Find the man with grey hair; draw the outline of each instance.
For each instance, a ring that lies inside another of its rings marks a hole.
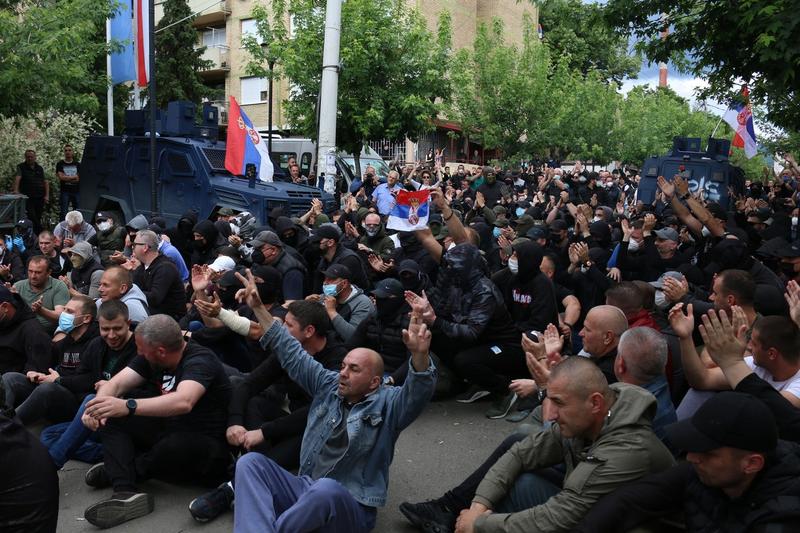
[[[152,494],[138,492],[136,482],[150,478],[190,481],[211,485],[218,484],[225,479],[230,460],[225,437],[227,414],[231,385],[219,359],[212,351],[184,338],[176,321],[164,314],[153,316],[139,324],[135,331],[135,341],[138,353],[131,363],[99,388],[96,397],[87,403],[82,420],[89,429],[99,431],[103,444],[105,462],[94,466],[86,472],[86,484],[96,488],[113,487],[113,496],[86,508],[85,519],[100,528],[108,528],[152,512],[154,503]],[[137,399],[126,398],[131,391],[149,383],[161,389],[161,396]]]
[[[399,183],[399,173],[393,169],[388,174],[386,183],[382,183],[375,188],[372,194],[372,199],[379,213],[383,217],[388,216],[395,204],[395,197],[398,191],[402,189]]]
[[[142,230],[137,232],[132,244],[134,256],[140,264],[133,272],[132,277],[134,282],[146,296],[151,314],[166,314],[176,319],[180,318],[186,314],[186,294],[180,274],[174,263],[167,257],[158,252],[160,240],[154,231]]]
[[[65,220],[60,222],[53,231],[54,236],[61,243],[62,249],[71,248],[75,243],[92,241],[96,235],[96,231],[94,227],[85,221],[81,211],[74,210],[66,213]]]
[[[667,342],[663,335],[654,329],[647,327],[637,327],[625,331],[620,338],[618,346],[618,352],[614,367],[614,371],[619,381],[640,386],[655,396],[657,403],[656,413],[653,422],[653,429],[657,436],[663,440],[665,436],[664,426],[677,421],[675,409],[671,399],[670,390],[665,375],[665,370],[668,354]]]

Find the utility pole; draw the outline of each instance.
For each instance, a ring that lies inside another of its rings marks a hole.
[[[150,110],[150,136],[149,140],[150,152],[151,204],[152,215],[159,214],[158,199],[158,182],[157,165],[156,142],[156,115],[157,111],[156,84],[155,41],[155,1],[151,0],[148,4],[149,10],[149,48],[148,52],[150,69],[149,74],[149,86],[148,95]]]
[[[318,176],[324,174],[324,190],[329,193],[335,193],[336,177],[335,159],[336,149],[336,129],[338,90],[339,57],[341,26],[341,0],[327,0],[326,9],[322,75],[320,93],[319,129],[318,136],[317,169]]]

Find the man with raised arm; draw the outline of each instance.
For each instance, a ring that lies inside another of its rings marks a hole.
[[[339,373],[327,370],[310,356],[282,325],[274,320],[261,302],[252,274],[248,270],[246,278],[237,274],[243,284],[246,302],[253,310],[265,332],[260,343],[275,354],[285,371],[313,398],[301,448],[299,477],[291,474],[262,454],[248,453],[236,463],[236,498],[234,528],[235,532],[316,531],[345,531],[353,533],[370,531],[375,525],[377,507],[385,505],[388,485],[388,472],[394,453],[394,445],[401,431],[419,415],[434,393],[437,372],[429,357],[430,333],[419,317],[414,316],[402,337],[411,354],[408,376],[402,387],[382,385],[383,365],[380,355],[372,350],[356,348],[346,355]]]

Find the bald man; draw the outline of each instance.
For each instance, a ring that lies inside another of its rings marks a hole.
[[[419,317],[412,317],[409,329],[403,331],[403,339],[411,355],[407,377],[402,387],[382,385],[383,363],[378,352],[358,347],[347,354],[338,373],[324,369],[279,322],[275,322],[261,301],[252,275],[248,272],[247,279],[239,276],[244,285],[246,302],[254,312],[265,332],[260,344],[275,355],[288,375],[313,398],[301,447],[299,476],[293,475],[260,453],[248,453],[237,461],[235,480],[236,498],[234,532],[325,531],[369,532],[374,526],[378,507],[385,505],[388,487],[388,472],[394,453],[394,445],[401,431],[419,415],[432,396],[435,388],[436,372],[429,356],[430,333]]]
[[[609,383],[615,383],[617,379],[614,372],[614,365],[617,354],[617,349],[621,335],[628,329],[628,321],[623,311],[616,307],[609,305],[602,305],[591,308],[584,321],[584,326],[579,334],[583,342],[583,349],[581,355],[588,355],[600,369]]]

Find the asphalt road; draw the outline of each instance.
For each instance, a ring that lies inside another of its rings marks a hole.
[[[490,404],[483,402],[465,405],[451,400],[431,403],[425,411],[400,437],[391,469],[388,505],[379,511],[375,532],[411,532],[415,531],[399,512],[398,505],[405,500],[416,502],[435,497],[459,482],[477,465],[514,429],[515,425],[502,420],[488,420],[483,414]],[[143,483],[140,489],[155,494],[156,510],[150,515],[113,528],[114,532],[172,533],[193,531],[211,533],[232,531],[234,516],[230,512],[207,524],[199,524],[192,519],[187,508],[189,501],[202,492],[202,488],[172,485],[156,481]],[[84,485],[84,474],[89,465],[71,460],[59,474],[61,495],[58,531],[66,533],[99,531],[83,519],[84,508],[110,495],[110,490],[95,490]]]

